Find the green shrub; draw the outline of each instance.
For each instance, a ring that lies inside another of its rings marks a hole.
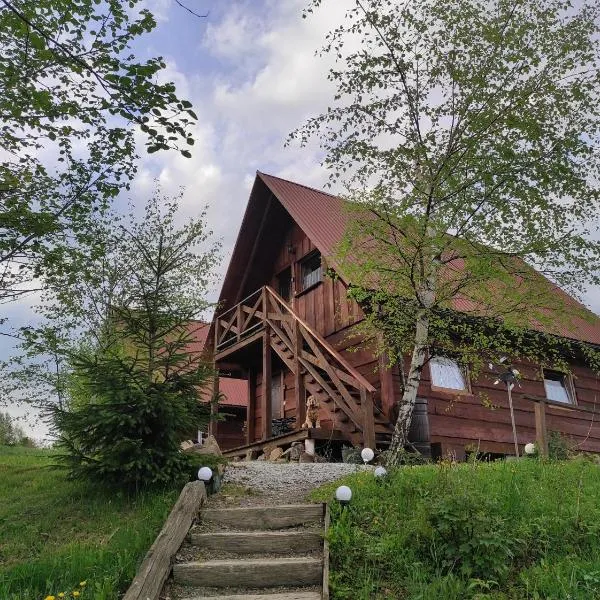
[[[535,460],[454,465],[447,464],[406,467],[391,470],[384,482],[377,482],[371,473],[358,473],[343,480],[353,489],[352,503],[344,510],[335,502],[330,503],[332,519],[330,534],[332,599],[470,600],[589,600],[600,596],[600,468],[591,462],[579,459],[565,462]],[[339,481],[317,490],[314,499],[331,500]]]
[[[90,401],[70,410],[55,408],[53,412],[55,424],[59,432],[58,448],[64,452],[57,457],[74,478],[83,478],[111,485],[137,488],[146,485],[167,484],[190,479],[190,465],[188,457],[180,451],[180,442],[186,438],[190,425],[206,422],[208,409],[199,400],[197,386],[205,382],[208,376],[201,368],[162,379],[148,377],[145,369],[136,367],[134,358],[111,355],[100,355],[82,359],[77,366],[80,372],[84,374],[90,394]]]

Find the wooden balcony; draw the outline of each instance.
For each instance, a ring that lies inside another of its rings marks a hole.
[[[304,322],[272,288],[265,286],[247,297],[234,307],[216,317],[214,330],[215,338],[215,362],[219,362],[251,344],[260,341],[262,345],[262,402],[260,407],[254,406],[252,396],[249,400],[248,415],[253,415],[255,410],[260,410],[263,426],[262,437],[266,440],[269,436],[268,426],[271,422],[271,391],[269,383],[271,379],[271,350],[294,375],[297,412],[296,417],[297,428],[305,421],[305,393],[315,396],[340,425],[350,442],[375,448],[377,435],[388,435],[391,431],[389,423],[373,401],[375,388],[317,332]],[[253,420],[248,418],[248,441],[254,441]]]

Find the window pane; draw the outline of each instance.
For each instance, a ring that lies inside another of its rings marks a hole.
[[[465,378],[459,365],[454,360],[444,357],[436,357],[430,360],[430,368],[432,385],[438,387],[459,390],[467,390]]]
[[[321,258],[320,254],[316,254],[303,261],[301,265],[302,289],[303,290],[316,284],[321,281],[322,277]]]
[[[544,384],[547,398],[554,401],[566,403],[573,403],[566,387],[565,375],[558,373],[552,373],[544,372]]]

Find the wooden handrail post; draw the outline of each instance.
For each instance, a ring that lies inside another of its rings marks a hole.
[[[237,306],[236,312],[237,334],[237,339],[238,343],[240,341],[241,337],[243,322],[242,304],[240,302]]]
[[[268,312],[267,291],[266,287],[263,287],[261,291],[262,304],[263,324],[266,328],[267,324]]]
[[[539,453],[543,457],[548,457],[549,452],[548,445],[548,439],[546,421],[546,403],[543,401],[537,401],[535,404],[535,416],[536,438]]]
[[[363,416],[363,445],[372,449],[375,449],[376,442],[375,437],[373,396],[371,392],[367,392],[365,388],[361,387],[360,391],[361,399],[361,404]]]
[[[256,396],[256,373],[253,368],[248,370],[248,393],[247,416],[247,428],[246,432],[247,440],[247,444],[254,442],[255,432],[255,428]]]
[[[266,440],[271,437],[272,419],[271,384],[272,375],[271,372],[271,341],[269,328],[266,328],[263,337],[262,375],[262,382],[261,386],[262,396],[261,400],[262,402],[262,439]]]
[[[294,337],[293,341],[294,347],[294,358],[293,356],[295,390],[296,412],[297,417],[296,422],[296,429],[300,429],[305,420],[306,414],[306,404],[304,378],[302,374],[302,366],[300,362],[300,357],[302,349],[303,341],[302,335],[300,329],[300,325],[296,319],[293,320],[293,329]]]

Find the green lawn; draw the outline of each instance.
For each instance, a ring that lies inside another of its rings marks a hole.
[[[105,600],[118,598],[120,592],[126,589],[145,553],[155,538],[178,495],[179,490],[141,493],[137,495],[121,493],[107,493],[79,482],[67,480],[63,472],[52,468],[54,462],[51,451],[0,447],[0,600],[43,600],[48,595],[57,595],[63,591],[68,598],[83,580],[87,582],[80,595],[81,600]]]
[[[439,465],[402,468],[389,475],[385,483],[377,483],[372,474],[361,473],[345,479],[354,492],[350,507],[343,509],[332,502],[331,553],[333,599],[375,600],[380,598],[421,600],[592,600],[600,597],[600,466],[587,461],[541,463],[535,460],[487,464]],[[338,482],[315,491],[313,499],[330,500]]]

